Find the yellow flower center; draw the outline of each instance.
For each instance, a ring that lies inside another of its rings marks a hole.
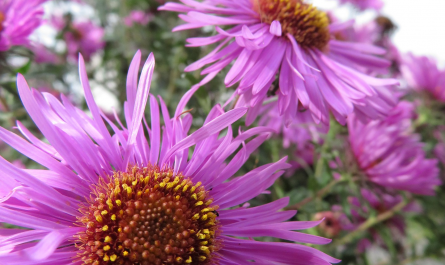
[[[254,10],[259,13],[261,21],[269,24],[276,20],[280,22],[283,34],[290,33],[303,48],[315,48],[322,49],[326,46],[330,39],[329,27],[329,19],[326,13],[317,9],[311,4],[307,4],[302,0],[253,0]]]
[[[196,185],[189,179],[180,174],[174,175],[171,169],[161,169],[155,166],[149,166],[144,168],[134,167],[125,172],[116,172],[110,177],[108,182],[102,181],[94,188],[89,203],[80,209],[79,225],[85,227],[85,231],[76,236],[76,246],[79,250],[76,260],[81,260],[85,264],[206,264],[216,261],[211,259],[214,252],[218,249],[219,243],[216,239],[216,234],[218,230],[217,212],[218,206],[212,205],[213,200],[209,198],[208,193],[199,181]]]
[[[3,29],[3,23],[5,19],[5,15],[1,12],[0,13],[0,33]]]

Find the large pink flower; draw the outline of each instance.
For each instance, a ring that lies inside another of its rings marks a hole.
[[[278,211],[288,203],[287,197],[258,207],[250,207],[246,202],[263,192],[289,167],[284,158],[277,162],[260,166],[241,176],[234,176],[253,151],[269,137],[271,130],[260,127],[241,132],[234,138],[231,124],[247,113],[244,107],[225,112],[218,105],[213,108],[200,128],[189,134],[193,119],[189,113],[183,113],[184,107],[191,95],[187,94],[178,105],[175,115],[171,118],[162,99],[148,94],[154,67],[154,59],[152,55],[146,61],[138,84],[137,79],[141,56],[138,51],[130,66],[127,82],[127,101],[124,106],[127,127],[108,121],[93,99],[86,75],[83,58],[79,57],[81,81],[91,116],[76,108],[62,94],[62,103],[51,95],[29,88],[23,76],[19,75],[17,85],[25,108],[50,144],[37,139],[19,122],[18,127],[27,140],[1,127],[0,139],[47,169],[20,169],[0,157],[1,186],[12,191],[0,200],[0,221],[28,228],[11,230],[0,229],[0,260],[1,264],[214,264],[246,264],[252,262],[263,264],[293,264],[297,261],[306,264],[328,265],[339,261],[311,247],[292,243],[255,241],[254,237],[274,237],[292,241],[316,244],[330,243],[328,239],[292,231],[316,226],[320,222],[283,222],[295,215],[296,211]],[[150,126],[145,122],[144,113],[147,101],[150,101]],[[161,115],[165,124],[161,128]],[[109,134],[108,125],[114,133]]]
[[[237,106],[246,106],[250,107],[247,117],[247,124],[251,123],[260,111],[261,107],[278,75],[279,87],[271,90],[278,95],[278,107],[280,114],[288,121],[295,120],[300,106],[311,111],[315,123],[329,124],[330,111],[340,123],[344,124],[348,115],[354,112],[364,117],[375,119],[384,117],[394,104],[392,97],[384,86],[397,84],[397,80],[373,78],[373,73],[385,73],[390,61],[375,56],[384,54],[385,50],[369,44],[341,41],[334,39],[334,33],[352,25],[352,23],[330,23],[327,15],[301,0],[288,0],[284,1],[272,0],[211,0],[202,2],[191,0],[182,0],[183,4],[167,3],[159,9],[187,13],[178,15],[186,24],[175,27],[174,31],[210,26],[216,26],[216,36],[207,37],[189,38],[187,46],[202,46],[216,43],[220,43],[211,53],[186,68],[185,71],[194,71],[208,64],[213,64],[201,72],[207,75],[200,85],[206,83],[224,68],[234,62],[225,78],[226,86],[238,85],[234,96],[238,95]]]

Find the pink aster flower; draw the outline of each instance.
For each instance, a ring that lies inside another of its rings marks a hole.
[[[94,24],[92,21],[76,21],[72,22],[68,21],[65,17],[59,16],[55,16],[51,18],[51,25],[58,30],[63,32],[63,37],[66,43],[67,49],[67,56],[68,60],[75,62],[77,59],[79,53],[82,53],[86,60],[88,61],[92,55],[100,50],[105,46],[104,37],[105,32],[103,28]]]
[[[147,25],[151,18],[150,14],[147,13],[141,10],[134,10],[130,12],[130,14],[126,17],[124,19],[124,24],[129,27],[133,25],[134,23],[139,24],[144,26]]]
[[[68,58],[74,61],[78,58],[78,53],[82,53],[85,57],[86,60],[90,60],[91,56],[98,51],[102,49],[105,45],[103,38],[105,33],[103,28],[94,24],[90,21],[85,21],[81,22],[73,22],[71,26],[69,31],[65,33],[64,38],[67,46]]]
[[[341,0],[339,1],[343,4],[349,3],[353,5],[355,7],[362,11],[369,9],[373,9],[378,11],[381,10],[384,4],[381,0]]]
[[[280,116],[277,102],[268,104],[263,108],[259,124],[272,129],[283,139],[283,148],[295,148],[294,155],[295,153],[295,158],[290,161],[292,168],[288,173],[291,173],[295,170],[307,165],[312,165],[314,160],[315,148],[313,142],[321,144],[322,142],[322,134],[325,133],[324,129],[313,122],[310,112],[301,112],[297,117],[296,121],[291,124],[286,124],[282,117]]]
[[[0,51],[7,51],[11,46],[24,45],[29,43],[28,36],[41,24],[43,12],[42,4],[47,0],[2,0],[0,3]]]
[[[439,170],[436,159],[427,159],[423,148],[424,144],[420,142],[420,136],[412,132],[412,119],[414,115],[413,104],[406,102],[400,102],[389,114],[385,120],[363,123],[357,120],[355,116],[351,116],[348,121],[349,141],[353,153],[360,169],[366,176],[369,181],[373,182],[385,187],[390,188],[409,191],[417,194],[430,195],[434,195],[434,188],[441,183],[438,177]]]
[[[414,90],[419,92],[424,91],[428,92],[431,96],[440,101],[445,102],[445,69],[439,69],[436,62],[433,58],[429,58],[425,56],[415,56],[410,53],[402,57],[401,73],[406,80],[409,87]]]
[[[339,261],[311,247],[292,243],[255,241],[254,237],[274,237],[292,241],[316,244],[327,244],[330,240],[293,231],[316,226],[319,222],[283,222],[294,215],[295,211],[278,211],[288,203],[287,197],[258,207],[250,207],[245,203],[270,187],[288,166],[283,159],[275,163],[263,165],[241,176],[234,176],[257,146],[267,139],[271,131],[261,127],[251,129],[233,136],[231,124],[247,113],[244,107],[225,112],[219,105],[213,108],[200,128],[189,134],[193,116],[183,110],[190,93],[181,100],[173,117],[169,113],[162,99],[148,94],[155,60],[151,54],[144,66],[138,83],[137,79],[141,56],[138,51],[130,66],[127,82],[127,101],[124,106],[127,127],[109,122],[96,105],[89,86],[83,58],[79,58],[80,77],[91,116],[76,108],[62,94],[61,101],[50,95],[29,88],[23,76],[18,76],[17,86],[25,108],[50,144],[37,139],[20,122],[17,127],[28,140],[0,127],[0,138],[26,156],[40,164],[47,169],[20,169],[0,157],[1,183],[12,191],[0,201],[0,221],[28,228],[31,230],[15,230],[0,239],[0,263],[17,264],[242,264],[254,261],[263,264],[295,264],[296,260],[305,264],[328,264]],[[147,101],[150,105],[150,124],[145,121],[144,112]],[[108,125],[114,133],[108,132]],[[164,125],[160,125],[162,116]]]
[[[387,104],[391,100],[384,96],[385,86],[397,84],[395,79],[379,79],[372,76],[372,72],[385,72],[390,63],[386,60],[375,56],[384,54],[386,50],[367,44],[334,40],[334,33],[349,26],[353,23],[330,23],[327,15],[301,0],[261,0],[257,1],[247,0],[230,0],[226,1],[212,0],[202,2],[190,0],[179,3],[168,3],[159,9],[187,13],[178,15],[187,23],[172,29],[176,31],[215,25],[217,32],[216,36],[192,38],[188,39],[188,46],[201,46],[220,43],[213,51],[203,58],[187,67],[184,71],[194,71],[208,64],[214,63],[201,72],[208,75],[204,80],[208,81],[234,60],[225,79],[226,86],[238,85],[234,96],[238,96],[237,105],[250,107],[247,117],[247,124],[251,123],[260,111],[263,102],[267,97],[272,84],[278,75],[279,87],[277,91],[279,112],[288,121],[293,121],[297,115],[298,105],[310,111],[315,122],[328,125],[330,111],[340,123],[344,124],[348,115],[353,112],[374,119],[383,117],[392,106]],[[229,26],[224,31],[223,26]]]

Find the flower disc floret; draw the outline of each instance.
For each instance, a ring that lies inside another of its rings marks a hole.
[[[87,229],[78,235],[79,258],[86,264],[106,264],[110,263],[121,264],[209,264],[212,259],[212,254],[218,247],[218,242],[215,238],[218,228],[216,219],[218,206],[213,206],[207,192],[200,182],[195,184],[189,179],[180,174],[175,175],[170,168],[162,169],[155,166],[151,166],[140,168],[135,166],[126,172],[116,172],[110,177],[109,182],[101,181],[95,188],[89,204],[81,209],[83,216],[79,218],[80,225]]]
[[[1,11],[0,14],[0,32],[3,31],[3,23],[5,20],[5,16]]]
[[[304,3],[302,0],[255,0],[253,3],[254,8],[259,14],[262,22],[270,24],[274,21],[279,21],[281,25],[282,33],[286,34],[290,33],[303,48],[313,48],[324,49],[330,39],[330,33],[328,28],[329,24],[329,20],[327,14],[324,12],[319,10],[311,4]]]

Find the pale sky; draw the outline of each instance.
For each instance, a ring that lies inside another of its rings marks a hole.
[[[382,14],[391,18],[398,27],[393,39],[395,44],[401,52],[412,52],[418,55],[426,55],[435,57],[439,61],[441,65],[445,66],[445,0],[383,0],[384,4]],[[358,23],[363,23],[375,17],[376,12],[368,11],[363,13],[351,12],[351,9],[347,7],[338,8],[336,0],[310,0],[316,6],[320,8],[329,9],[336,8],[336,14],[341,19],[355,18]]]

